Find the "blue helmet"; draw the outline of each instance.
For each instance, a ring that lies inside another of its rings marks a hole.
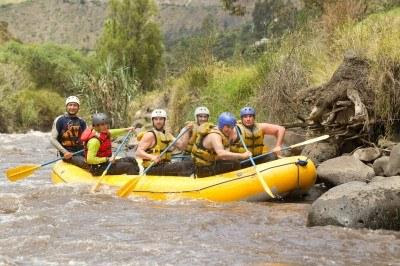
[[[221,113],[218,119],[218,128],[221,129],[226,125],[234,127],[235,125],[236,127],[236,119],[233,114],[232,114],[228,112],[224,112],[222,113]]]
[[[246,106],[247,107],[243,107],[240,111],[240,116],[241,118],[246,115],[251,115],[255,116],[256,112],[255,112],[254,108]]]

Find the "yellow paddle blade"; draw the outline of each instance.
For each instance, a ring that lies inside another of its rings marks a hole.
[[[259,180],[261,184],[266,192],[271,198],[275,198],[275,196],[272,192],[269,187],[266,183],[264,179],[256,168],[256,167],[255,165],[255,169],[256,171],[257,177]]]
[[[18,180],[23,179],[26,177],[30,176],[34,171],[41,167],[41,165],[35,165],[31,164],[33,165],[23,165],[12,168],[7,169],[6,171],[6,175],[8,179],[12,182],[14,182]]]
[[[136,185],[140,179],[140,177],[139,177],[132,179],[127,182],[117,191],[117,195],[124,198],[128,196],[134,189],[136,186]]]
[[[325,135],[315,138],[310,139],[300,143],[295,144],[290,146],[290,148],[293,148],[306,145],[314,143],[320,141],[327,139],[331,136],[328,135]]]

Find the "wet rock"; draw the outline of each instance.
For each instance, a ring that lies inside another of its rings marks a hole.
[[[353,181],[367,181],[371,179],[375,176],[374,170],[370,167],[366,165],[359,160],[352,156],[341,156],[336,158],[328,160],[324,162],[318,167],[317,172],[319,178],[325,182],[334,185],[338,185]]]
[[[305,146],[305,147],[301,153],[301,155],[305,156],[309,158],[317,165],[318,165],[325,161],[333,158],[337,156],[339,148],[336,144],[324,143],[325,142],[321,143],[318,143],[312,144]]]
[[[384,156],[374,161],[373,166],[374,171],[376,176],[381,176],[385,174],[385,170],[387,167],[389,160],[389,156]]]
[[[376,160],[381,154],[380,150],[377,148],[369,147],[371,148],[365,148],[356,150],[353,155],[356,158],[362,161],[366,162],[370,162]]]
[[[394,176],[392,177],[376,177],[369,183],[357,181],[347,183],[333,188],[324,194],[313,203],[308,216],[307,226],[318,226],[333,225],[356,228],[384,229],[393,230],[400,230],[400,176]]]
[[[400,144],[398,144],[394,146],[390,154],[389,160],[386,167],[384,169],[384,175],[387,176],[392,176],[400,174]]]
[[[319,183],[321,184],[316,184],[308,190],[305,196],[304,195],[304,200],[307,201],[313,201],[317,200],[320,196],[324,194],[328,189],[323,183]]]

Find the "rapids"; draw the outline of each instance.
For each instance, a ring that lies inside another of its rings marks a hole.
[[[0,182],[0,265],[186,265],[190,264],[199,265],[211,264],[224,265],[272,265],[324,265],[383,264],[400,265],[400,233],[381,230],[356,230],[331,226],[306,228],[306,220],[310,202],[275,202],[253,203],[248,202],[218,203],[189,200],[160,202],[139,198],[125,200],[117,198],[112,190],[105,190],[96,194],[91,194],[87,185],[52,185],[50,179],[51,166],[37,171],[30,177],[15,183],[9,183],[3,173],[7,168],[23,164],[35,163],[39,164],[54,159],[57,154],[48,141],[49,133],[31,132],[26,134],[0,134],[0,168],[2,175]]]

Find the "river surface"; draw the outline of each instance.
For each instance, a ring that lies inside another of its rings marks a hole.
[[[55,158],[55,150],[49,145],[47,133],[31,132],[26,134],[0,134],[0,169],[2,173],[0,181],[0,265],[206,265],[353,265],[357,264],[370,265],[400,265],[400,233],[381,230],[356,230],[330,226],[306,228],[307,213],[311,203],[303,202],[273,202],[253,203],[247,202],[219,203],[186,200],[161,202],[138,198],[132,199],[118,199],[110,189],[96,194],[89,193],[90,187],[83,185],[52,185],[50,179],[51,166],[43,168],[30,177],[15,183],[9,183],[3,173],[5,169],[21,164],[34,163],[42,163]]]

